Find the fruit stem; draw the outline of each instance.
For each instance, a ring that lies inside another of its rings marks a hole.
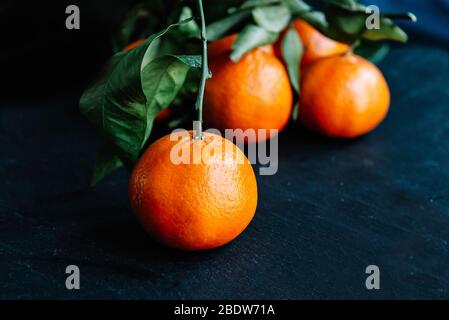
[[[198,0],[197,3],[200,16],[201,20],[201,40],[203,45],[202,60],[202,75],[197,98],[196,104],[196,108],[198,111],[198,117],[197,128],[195,128],[195,139],[201,139],[202,137],[203,107],[204,94],[206,82],[209,77],[208,59],[207,44],[206,24],[202,0]]]

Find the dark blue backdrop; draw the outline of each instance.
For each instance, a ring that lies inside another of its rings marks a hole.
[[[225,299],[248,298],[271,299],[314,298],[449,298],[449,109],[449,53],[447,47],[435,43],[434,37],[449,43],[449,31],[446,25],[449,17],[449,0],[370,1],[386,11],[414,11],[420,20],[417,24],[405,23],[406,27],[413,30],[410,44],[395,46],[380,66],[391,88],[392,102],[390,115],[375,132],[361,139],[347,142],[320,138],[292,124],[280,137],[278,175],[258,178],[259,202],[255,219],[238,240],[218,250],[196,253],[184,253],[165,248],[152,241],[133,218],[126,195],[129,172],[122,169],[94,188],[89,188],[88,183],[98,142],[96,132],[78,112],[77,107],[81,89],[68,94],[62,91],[84,86],[102,65],[108,54],[109,29],[114,26],[114,1],[108,1],[108,17],[101,19],[96,10],[87,10],[90,3],[100,6],[105,0],[84,2],[83,32],[67,34],[58,19],[61,9],[44,2],[34,3],[33,10],[14,10],[10,15],[17,27],[0,30],[17,30],[1,40],[9,45],[0,49],[0,61],[12,70],[8,73],[1,65],[2,85],[0,93],[0,299],[64,298],[173,299]],[[68,291],[65,287],[65,269],[71,263],[81,268],[81,291]],[[381,290],[368,291],[365,286],[365,268],[372,263],[381,268]],[[22,21],[34,21],[32,29]],[[424,34],[417,43],[416,33]]]
[[[449,0],[397,0],[393,1],[389,0],[364,0],[364,4],[374,4],[380,7],[381,11],[392,12],[413,11],[418,17],[419,22],[415,24],[403,23],[406,28],[424,35],[429,35],[449,43]]]

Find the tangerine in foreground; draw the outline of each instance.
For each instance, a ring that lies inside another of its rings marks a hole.
[[[177,140],[171,139],[170,135],[163,137],[150,146],[135,166],[129,183],[129,194],[132,208],[143,227],[153,238],[168,246],[184,250],[201,250],[214,248],[227,244],[243,232],[254,216],[257,205],[257,185],[253,168],[244,154],[237,146],[220,136],[204,132],[203,139],[197,140],[193,138],[193,132],[186,132]],[[190,163],[176,160],[181,151],[191,155],[186,158]]]
[[[342,138],[354,138],[370,132],[380,124],[386,116],[390,105],[390,93],[388,85],[380,70],[373,64],[367,60],[352,53],[330,57],[319,60],[310,65],[303,77],[301,85],[301,100],[299,114],[301,121],[308,127],[331,137]]]

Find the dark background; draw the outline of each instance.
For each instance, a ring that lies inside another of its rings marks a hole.
[[[414,10],[421,22],[409,28],[411,40],[409,45],[394,45],[391,53],[380,65],[391,87],[392,105],[389,117],[375,132],[361,139],[349,142],[324,139],[309,133],[296,125],[291,125],[280,137],[279,173],[271,177],[258,176],[260,202],[254,221],[238,240],[220,249],[197,253],[184,253],[158,246],[143,232],[133,218],[127,199],[127,183],[130,173],[123,169],[92,189],[88,184],[98,142],[95,131],[79,113],[77,107],[80,93],[96,75],[112,52],[110,38],[133,1],[89,1],[29,2],[3,1],[0,5],[1,65],[0,112],[0,299],[26,298],[133,298],[210,298],[214,299],[259,298],[267,299],[312,298],[449,298],[449,183],[449,94],[448,1],[382,1],[387,11]],[[65,6],[76,3],[81,9],[81,31],[65,30]],[[81,269],[81,291],[65,290],[65,266],[76,263]],[[365,268],[372,263],[381,268],[381,291],[365,290]],[[164,134],[161,128],[155,135]]]
[[[103,64],[112,53],[111,40],[127,11],[136,1],[98,0],[96,1],[29,1],[17,3],[17,1],[4,1],[0,4],[2,49],[0,55],[0,63],[3,69],[3,75],[5,90],[2,90],[2,97],[15,98],[19,95],[29,97],[54,95],[60,92],[75,90],[81,91],[101,69]],[[80,7],[82,29],[74,31],[67,30],[65,26],[65,8],[72,3]]]

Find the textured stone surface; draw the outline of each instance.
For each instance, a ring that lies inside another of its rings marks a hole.
[[[388,119],[370,136],[351,142],[332,141],[317,137],[292,126],[280,137],[280,162],[278,175],[258,178],[260,202],[254,221],[238,240],[221,249],[199,253],[184,253],[161,247],[146,236],[132,216],[127,199],[128,172],[121,170],[95,188],[87,188],[96,142],[94,131],[76,111],[77,95],[1,103],[0,114],[0,298],[157,298],[449,298],[449,121],[449,53],[444,49],[415,44],[408,47],[397,47],[381,65],[392,89],[392,107]],[[376,263],[381,269],[381,291],[365,290],[365,267]],[[81,268],[81,291],[65,290],[65,266],[75,264]]]

